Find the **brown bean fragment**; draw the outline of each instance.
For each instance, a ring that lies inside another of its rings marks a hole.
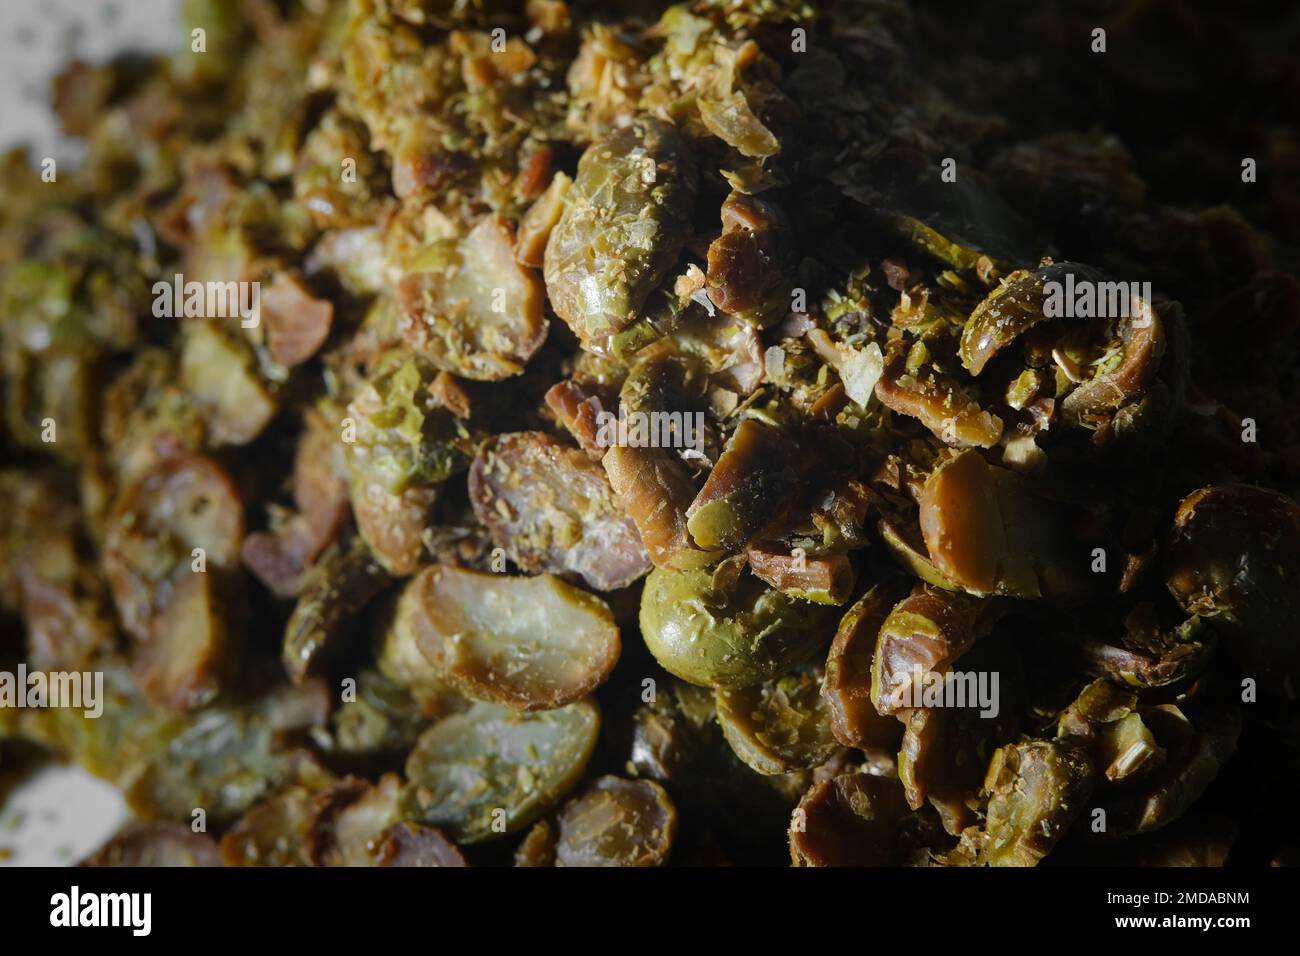
[[[188,825],[164,821],[131,824],[79,865],[87,867],[217,867],[222,865],[217,844],[208,835],[193,832]]]
[[[854,579],[852,565],[847,555],[842,553],[809,556],[800,552],[788,553],[771,545],[750,545],[746,553],[749,565],[756,577],[773,587],[790,595],[823,604],[842,604],[852,592]]]
[[[386,773],[373,786],[360,777],[346,777],[332,783],[314,796],[311,820],[306,837],[308,855],[313,866],[334,866],[365,867],[373,865],[372,849],[376,838],[397,820],[402,783],[399,774]]]
[[[423,531],[428,527],[441,484],[467,461],[459,443],[464,430],[452,414],[438,405],[428,388],[437,374],[430,363],[419,357],[387,351],[347,407],[342,436],[352,509],[360,534],[387,570],[397,577],[414,573],[424,555]]]
[[[296,449],[293,476],[293,499],[298,511],[271,531],[254,532],[246,537],[241,548],[242,563],[279,597],[294,597],[299,590],[304,572],[338,536],[350,514],[345,461],[335,428],[319,413],[312,411],[304,416],[305,427]]]
[[[753,233],[742,229],[724,233],[709,246],[708,261],[710,281],[709,298],[718,308],[729,314],[736,314],[761,304],[760,294],[762,271],[770,258]]]
[[[876,525],[882,540],[892,555],[904,569],[928,584],[948,590],[959,590],[959,586],[943,575],[929,558],[918,526],[883,517]]]
[[[556,865],[556,849],[558,834],[556,826],[548,819],[543,819],[534,824],[517,847],[514,856],[514,866],[519,867],[551,867]]]
[[[429,387],[430,392],[441,406],[448,409],[459,418],[466,419],[470,417],[472,412],[471,399],[469,394],[455,376],[444,371],[438,373]]]
[[[603,411],[610,413],[617,400],[601,389],[581,384],[572,380],[566,380],[556,384],[546,393],[545,402],[558,421],[574,438],[592,460],[600,462],[609,446],[603,441],[600,426],[600,417]]]
[[[1048,306],[1061,299],[1061,288],[1073,290],[1076,275],[1081,286],[1096,291],[1100,310],[1117,309],[1123,313],[1100,317],[1107,319],[1100,342],[1119,348],[1119,360],[1102,368],[1083,367],[1064,350],[1049,348],[1052,356],[1076,386],[1061,398],[1060,408],[1065,421],[1094,429],[1110,425],[1124,405],[1142,398],[1154,382],[1169,343],[1166,326],[1179,327],[1182,321],[1180,306],[1159,306],[1140,299],[1130,302],[1126,290],[1121,304],[1103,287],[1118,287],[1092,267],[1066,262],[1013,273],[975,309],[963,330],[959,353],[965,367],[977,377],[995,355],[1038,324],[1056,317]],[[1047,332],[1053,343],[1065,337],[1058,328]]]
[[[1173,689],[1189,685],[1209,667],[1219,644],[1224,622],[1209,623],[1211,619],[1193,615],[1171,627],[1164,626],[1157,616],[1154,604],[1144,603],[1135,604],[1123,621],[1121,634],[1114,638],[1102,630],[1103,638],[1087,634],[1078,646],[1079,663],[1088,673],[1107,678],[1115,684],[1139,692],[1161,688]]]
[[[826,539],[850,548],[862,546],[868,543],[867,520],[870,510],[877,500],[877,495],[868,487],[858,480],[837,480],[818,495],[818,503],[813,512],[812,521]]]
[[[103,560],[106,574],[124,628],[139,642],[133,668],[141,688],[157,705],[178,710],[201,706],[214,696],[234,655],[235,641],[226,619],[231,602],[232,572],[239,556],[243,532],[243,504],[230,478],[214,461],[196,455],[167,460],[147,471],[121,494],[110,516]]]
[[[842,745],[867,750],[896,750],[903,731],[898,721],[877,711],[871,699],[873,661],[879,632],[892,606],[885,587],[875,586],[868,591],[844,614],[828,655],[822,693],[829,706],[831,731]]]
[[[224,604],[228,597],[217,594],[220,587],[215,576],[205,573],[189,573],[178,580],[161,610],[152,620],[149,637],[137,644],[133,660],[133,673],[141,693],[157,706],[176,711],[196,709],[211,701],[230,676],[238,638],[228,624]]]
[[[913,817],[897,778],[856,773],[847,773],[815,784],[804,796],[793,813],[789,830],[791,859],[795,866],[835,867],[840,866],[889,866],[902,864],[909,848],[909,818]]]
[[[518,37],[512,37],[500,48],[484,34],[465,31],[454,31],[448,39],[448,45],[460,58],[462,79],[469,90],[475,93],[484,92],[493,86],[505,86],[514,77],[531,67],[536,61],[536,55],[528,44]]]
[[[21,595],[21,613],[25,628],[29,662],[37,667],[54,670],[79,669],[100,651],[113,646],[118,635],[103,588],[88,567],[69,568],[71,579],[59,580],[52,567],[23,563],[16,568]],[[37,557],[44,548],[60,548],[65,542],[34,537],[32,545],[25,558]]]
[[[1019,270],[1010,274],[975,308],[963,329],[959,352],[963,365],[973,376],[978,376],[993,357],[1034,326],[1048,319],[1046,304],[1049,282],[1064,285],[1070,276],[1077,275],[1081,281],[1095,283],[1101,279],[1101,274],[1091,267],[1068,262],[1050,264],[1034,270]]]
[[[564,198],[573,182],[564,172],[556,172],[543,194],[531,205],[521,220],[517,236],[516,257],[520,264],[533,268],[543,267],[546,246],[553,229],[558,222],[564,207]]]
[[[279,867],[310,866],[306,836],[312,820],[312,793],[304,787],[292,786],[248,810],[220,842],[221,859],[226,866],[274,866]]]
[[[372,599],[391,582],[362,540],[354,539],[345,546],[331,549],[305,575],[298,600],[284,628],[281,657],[286,672],[293,683],[300,683],[312,674],[319,673],[340,655],[357,624],[360,613]]]
[[[559,834],[556,850],[556,865],[564,867],[646,867],[663,865],[671,852],[677,831],[677,812],[666,791],[657,783],[647,780],[627,780],[612,776],[604,776],[595,781],[584,793],[569,802],[560,812],[558,818]]]
[[[447,149],[443,144],[440,130],[431,123],[416,121],[406,124],[401,138],[393,152],[392,169],[392,192],[400,199],[415,197],[430,198],[447,188],[454,180],[473,167],[470,158],[462,153]]]
[[[993,592],[1002,580],[1010,577],[1013,589],[1029,591],[1033,586],[1031,571],[1023,567],[1028,555],[1009,555],[998,507],[996,480],[990,475],[990,466],[979,456],[967,454],[941,464],[928,479],[922,492],[920,514],[921,529],[931,558],[942,574],[964,587],[979,593]],[[1003,561],[1015,562],[1009,570],[1002,567]]]
[[[718,388],[734,393],[730,398],[723,397],[722,401],[735,401],[735,396],[751,394],[763,381],[765,374],[763,345],[758,328],[746,318],[702,317],[684,322],[672,332],[672,343],[675,348],[702,361],[709,374],[712,396]],[[710,396],[710,405],[715,407],[715,399]]]
[[[208,564],[228,570],[236,564],[244,526],[242,501],[231,479],[215,461],[198,455],[165,462],[142,477],[127,494],[118,509],[119,513],[130,512],[132,521],[140,519],[141,533],[171,534],[187,560],[193,547],[203,547]]]
[[[986,749],[981,749],[983,741],[978,732],[983,729],[979,717],[973,722],[966,721],[953,710],[918,708],[903,712],[905,728],[897,759],[897,769],[909,806],[916,810],[928,803],[937,810],[948,833],[957,835],[976,822]]]
[[[974,595],[995,593],[1027,598],[1077,598],[1087,594],[1092,583],[1089,571],[1090,549],[1068,535],[1062,512],[1052,503],[1036,495],[1017,473],[989,464],[977,453],[969,450],[939,464],[926,481],[919,497],[920,527],[931,559],[942,575]]]
[[[880,627],[873,660],[872,683],[872,700],[880,714],[893,714],[919,706],[924,682],[932,675],[945,673],[974,643],[983,631],[981,617],[987,605],[985,600],[958,593],[920,586],[892,609]]]
[[[930,366],[924,367],[913,373],[907,368],[908,342],[901,340],[891,344],[885,358],[884,370],[875,386],[875,394],[882,404],[896,412],[916,418],[946,444],[956,447],[977,447],[990,448],[996,445],[1002,436],[1004,423],[997,415],[984,410],[976,399],[964,394],[954,379]]]
[[[340,846],[336,830],[337,819],[342,811],[365,795],[372,787],[364,778],[349,776],[333,782],[314,797],[311,810],[312,818],[307,830],[305,850],[312,866],[343,866],[344,852]]]
[[[816,400],[809,409],[809,418],[830,422],[834,422],[839,414],[850,404],[850,400],[842,383],[835,383]]]
[[[354,487],[351,502],[358,528],[367,543],[391,573],[399,577],[411,574],[417,569],[424,554],[424,546],[420,535],[429,522],[429,516],[437,499],[438,488],[425,485],[412,486],[395,495],[374,482]]]
[[[421,634],[428,625],[425,610],[425,580],[418,575],[406,581],[397,599],[387,626],[376,643],[377,668],[385,677],[410,690],[420,701],[428,716],[442,716],[464,701],[449,681],[420,650]]]
[[[0,515],[0,606],[7,612],[21,615],[26,632],[27,664],[37,670],[80,670],[100,651],[112,647],[118,639],[108,593],[95,567],[83,555],[82,531],[77,525],[85,516],[73,497],[73,490],[49,472],[35,470],[21,475],[15,471],[0,473],[0,494],[7,505]]]
[[[783,212],[775,203],[733,191],[725,200],[721,210],[723,233],[709,245],[707,256],[707,286],[709,299],[724,313],[743,316],[760,325],[767,325],[788,313],[790,304],[789,283],[784,271],[789,265],[789,224]]]
[[[547,572],[579,580],[595,590],[614,590],[628,585],[649,571],[651,564],[635,524],[622,510],[603,469],[579,450],[565,446],[541,431],[498,435],[481,448],[469,472],[469,494],[476,515],[514,562],[530,573]]]
[[[544,311],[544,291],[537,273],[516,263],[514,231],[502,217],[488,216],[481,220],[457,246],[440,270],[409,274],[399,282],[395,294],[401,315],[399,324],[404,342],[439,368],[473,380],[497,381],[519,374],[544,341],[548,326]]]
[[[468,865],[458,847],[437,828],[410,821],[402,821],[391,826],[376,838],[372,851],[375,867],[464,867]]]
[[[295,515],[274,532],[266,531],[255,532],[246,536],[241,549],[242,562],[270,591],[280,597],[290,598],[297,594],[304,572],[314,559],[311,536],[305,522]]]
[[[776,429],[752,419],[746,419],[737,428],[700,491],[687,510],[687,527],[693,540],[703,549],[717,549],[732,553],[743,547],[788,501],[799,486],[798,453],[795,443]]]
[[[831,730],[830,707],[820,692],[824,676],[821,666],[805,665],[779,677],[759,684],[741,688],[720,688],[715,691],[717,719],[725,738],[738,758],[756,772],[769,776],[816,768],[832,758],[839,748]]]
[[[262,316],[266,324],[268,346],[274,359],[281,364],[290,367],[302,364],[317,352],[328,337],[333,323],[333,305],[329,300],[314,297],[299,278],[289,273],[281,272],[276,274],[260,299]]]
[[[888,257],[882,261],[881,266],[889,287],[899,292],[905,292],[911,283],[911,272],[906,262],[896,257]]]
[[[554,152],[549,146],[541,145],[529,150],[521,157],[515,183],[516,195],[527,201],[535,200],[547,187],[552,182],[554,165]]]
[[[567,4],[562,0],[526,0],[525,12],[533,26],[549,37],[568,33],[572,25],[572,18]]]
[[[687,510],[696,494],[694,486],[681,463],[664,448],[616,446],[610,448],[602,460],[612,488],[636,525],[651,560],[656,566],[673,570],[690,570],[708,566],[721,554],[697,547],[687,529]]]
[[[1033,866],[1049,853],[1076,818],[1086,809],[1086,802],[1093,788],[1093,767],[1085,753],[1053,741],[1032,740],[1005,746],[996,752],[990,764],[985,785],[989,798],[985,827],[988,837],[979,854],[979,862],[991,866]]]
[[[391,201],[387,195],[391,180],[383,166],[380,156],[371,152],[365,125],[331,106],[302,141],[292,173],[292,186],[296,205],[308,215],[316,226],[325,231],[326,242],[351,230],[369,227],[383,216],[385,208]],[[355,175],[341,176],[345,160],[352,160]]]
[[[415,622],[415,636],[420,651],[441,675],[454,681],[468,696],[525,710],[549,710],[580,700],[605,680],[620,655],[619,630],[608,607],[601,600],[549,575],[519,577],[470,571],[436,564],[424,570],[412,583],[422,602],[423,617]]]
[[[1062,415],[1069,421],[1087,424],[1100,420],[1109,420],[1122,405],[1138,399],[1150,388],[1158,372],[1168,344],[1162,310],[1140,300],[1130,315],[1118,318],[1116,334],[1122,353],[1121,360],[1114,368],[1095,375],[1070,392],[1061,402]],[[1182,321],[1179,313],[1174,321]]]
[[[250,344],[240,336],[219,326],[215,320],[192,322],[186,326],[180,357],[180,379],[194,405],[200,410],[207,427],[209,445],[247,445],[265,430],[277,412],[277,402],[256,366],[256,359]]]

